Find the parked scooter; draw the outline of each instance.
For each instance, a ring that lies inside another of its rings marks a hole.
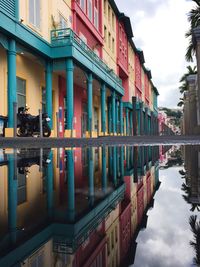
[[[39,135],[40,133],[40,122],[39,115],[37,116],[32,116],[32,115],[28,113],[29,108],[25,107],[20,107],[18,108],[17,121],[17,125],[18,131],[17,135],[21,137]],[[51,134],[51,130],[48,124],[48,123],[50,120],[50,119],[46,113],[43,113],[42,116],[42,120],[43,136],[45,137],[49,137]]]

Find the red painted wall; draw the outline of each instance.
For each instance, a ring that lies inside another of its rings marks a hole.
[[[84,101],[85,103],[87,98],[86,91],[86,90],[74,84],[74,128],[76,131],[76,137],[81,137],[81,127],[82,109],[82,104]],[[60,130],[59,136],[62,137],[64,136],[64,99],[66,95],[66,82],[64,78],[63,77],[59,77],[59,102],[60,114],[59,119],[60,127],[59,131]]]
[[[145,73],[145,101],[148,106],[149,103],[149,80],[147,75]]]
[[[141,221],[144,213],[144,190],[143,183],[142,183],[137,192],[137,219],[138,225]]]
[[[125,186],[126,184],[125,198],[129,200],[131,199],[131,182],[130,181],[131,177],[129,176],[125,176],[124,178]]]
[[[105,226],[103,221],[100,226],[90,234],[89,238],[79,247],[75,255],[76,267],[87,267],[92,266],[92,264],[97,261],[96,260],[100,254],[101,252],[102,254],[102,266],[105,266],[106,260],[106,245]],[[101,267],[98,265],[94,265],[99,267]]]
[[[85,1],[86,5],[85,13],[80,6],[78,1],[73,0],[72,6],[73,18],[73,29],[80,37],[80,33],[81,33],[86,37],[88,46],[92,49],[94,49],[94,48],[99,52],[99,56],[102,57],[102,47],[103,43],[102,28],[102,1],[97,1],[97,2],[99,6],[98,7],[99,27],[97,28],[95,27],[94,22],[94,9],[95,3],[93,0],[93,8],[92,12],[93,16],[92,21],[90,20],[88,16],[87,1]]]
[[[131,204],[132,203],[123,201],[121,204],[122,213],[121,213],[119,222],[120,224],[120,258],[121,262],[123,261],[126,256],[130,246],[131,238]]]
[[[129,79],[128,78],[124,78],[123,80],[122,78],[122,84],[124,89],[125,89],[123,98],[122,98],[124,102],[129,102],[129,95],[130,97],[129,88]]]

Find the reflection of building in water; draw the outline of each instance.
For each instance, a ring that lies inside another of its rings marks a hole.
[[[151,204],[154,193],[159,183],[157,162],[159,155],[159,150],[151,147],[108,147],[100,148],[77,148],[73,149],[43,150],[23,151],[25,150],[6,151],[1,158],[0,174],[2,178],[0,182],[0,237],[0,266],[31,266],[68,266],[78,267],[89,266],[118,266],[127,258],[127,254],[130,249],[133,237],[137,235],[140,225],[144,225],[145,213]]]
[[[184,160],[185,164],[185,171],[180,172],[185,179],[185,183],[182,185],[182,189],[184,192],[184,198],[187,202],[192,204],[192,208],[191,209],[193,210],[199,206],[200,204],[200,146],[185,146],[183,149]]]

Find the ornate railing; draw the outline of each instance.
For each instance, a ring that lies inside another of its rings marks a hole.
[[[52,30],[51,33],[51,44],[54,46],[61,46],[66,44],[72,41],[73,42],[75,42],[78,46],[82,48],[87,55],[88,55],[98,64],[108,73],[121,85],[122,85],[122,80],[115,74],[113,70],[109,68],[89,46],[70,28],[65,28],[67,29],[62,29]]]

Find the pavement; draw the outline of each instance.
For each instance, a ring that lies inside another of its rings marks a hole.
[[[185,135],[172,135],[170,136],[107,136],[95,138],[47,138],[31,137],[3,138],[5,137],[0,138],[0,148],[29,148],[52,147],[73,147],[96,146],[113,146],[120,145],[118,146],[129,145],[137,145],[141,146],[156,145],[176,145],[174,144],[181,145],[200,145],[200,135],[185,136]]]

